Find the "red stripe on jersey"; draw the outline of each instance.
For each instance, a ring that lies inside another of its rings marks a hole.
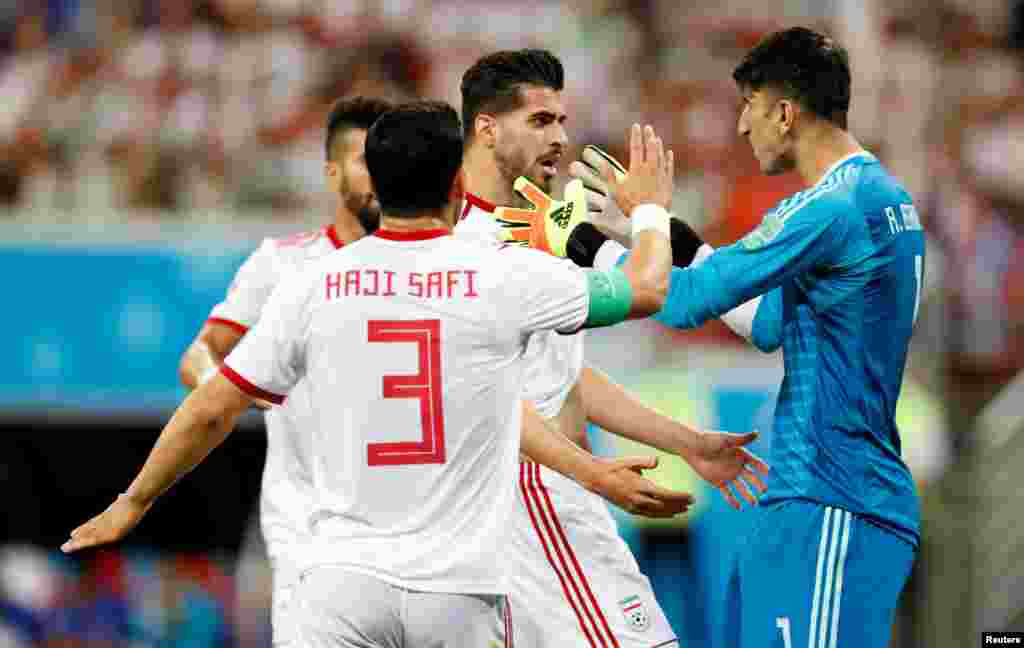
[[[467,192],[464,197],[465,203],[465,207],[463,211],[462,218],[465,218],[468,214],[472,206],[474,206],[488,213],[493,213],[497,209],[495,205],[485,200],[474,194]]]
[[[547,492],[547,488],[542,484],[539,466],[536,466],[536,475],[539,491],[543,496],[560,538],[567,552],[579,578],[585,589],[592,605],[601,622],[601,624],[614,647],[619,648],[619,645],[592,591],[588,581],[578,561],[574,551],[568,541]]]
[[[265,390],[253,384],[246,379],[226,364],[222,364],[220,372],[243,392],[254,398],[265,400],[278,405],[284,402],[285,397]]]
[[[326,235],[330,240],[336,249],[343,247],[344,243],[340,238],[337,233],[335,225],[333,223],[323,228]]]
[[[526,472],[530,463],[520,462],[520,487],[531,523],[543,549],[549,564],[560,582],[564,596],[578,619],[579,625],[588,642],[592,648],[596,648],[597,644],[595,643],[579,610],[569,591],[565,578],[556,565],[549,548],[547,540],[537,521],[531,502],[530,485],[527,485]]]
[[[438,228],[432,229],[405,231],[379,229],[372,235],[387,240],[398,241],[417,241],[431,239],[451,235],[450,231],[446,229]]]
[[[206,321],[211,324],[220,324],[231,328],[242,334],[248,333],[249,327],[238,322],[229,319],[218,317],[211,317]]]
[[[591,645],[606,647],[607,643],[601,635],[579,587],[574,578],[557,539],[552,529],[543,505],[537,491],[535,480],[539,482],[539,467],[534,463],[529,461],[526,465],[527,475],[527,483],[525,488],[537,508],[542,525],[538,525],[534,522],[535,527],[547,554],[549,562],[562,581],[564,594],[576,613],[580,626]],[[561,571],[557,568],[548,549],[548,541],[552,547],[562,568]],[[582,609],[582,616],[565,583],[566,578]],[[591,633],[591,629],[597,638],[596,643]],[[546,535],[541,529],[543,525]],[[586,616],[586,624],[582,618]],[[533,515],[531,510],[531,520]]]

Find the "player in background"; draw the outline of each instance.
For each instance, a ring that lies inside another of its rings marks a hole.
[[[364,157],[366,133],[374,121],[392,107],[387,101],[361,97],[338,101],[327,118],[324,173],[329,190],[339,198],[332,222],[319,229],[276,239],[266,239],[239,269],[224,300],[215,306],[196,338],[183,355],[179,372],[183,384],[193,389],[218,373],[222,362],[256,323],[271,293],[284,277],[297,271],[325,255],[378,229],[381,208],[375,197]],[[289,645],[293,637],[287,611],[297,580],[301,554],[306,538],[313,493],[308,458],[310,441],[307,428],[310,418],[308,389],[300,383],[279,407],[258,400],[258,405],[266,409],[267,452],[260,493],[260,524],[273,574],[272,611],[273,645]]]
[[[516,510],[510,525],[510,543],[506,555],[511,581],[515,629],[520,641],[529,646],[670,646],[676,639],[646,577],[642,574],[603,502],[573,482],[529,460],[520,465]],[[567,143],[562,92],[564,77],[562,64],[551,52],[529,49],[497,52],[481,59],[464,74],[461,88],[466,151],[464,167],[468,192],[456,236],[474,236],[493,245],[513,224],[509,218],[495,217],[495,207],[524,204],[513,185],[523,188],[536,198],[541,190],[549,192]],[[733,482],[745,498],[755,500],[739,477],[746,477],[755,487],[763,486],[754,471],[767,471],[766,466],[744,450],[731,446],[729,435],[699,432],[647,408],[600,372],[583,366],[583,334],[565,335],[553,332],[534,335],[527,350],[528,365],[523,394],[552,425],[575,444],[589,450],[586,428],[588,420],[611,432],[681,456],[739,507],[728,486]],[[584,213],[581,196],[576,202],[556,203],[571,213]],[[534,189],[516,178],[526,176],[538,186]]]
[[[356,97],[337,102],[327,119],[325,145],[325,177],[329,189],[339,197],[333,222],[315,231],[264,241],[240,268],[225,299],[215,306],[210,316],[182,358],[180,370],[182,382],[192,389],[216,374],[224,360],[256,322],[273,289],[286,277],[325,255],[378,229],[381,208],[374,195],[364,156],[366,133],[378,117],[392,107],[386,100]],[[274,646],[285,646],[294,642],[288,613],[304,545],[308,538],[308,525],[313,493],[309,461],[310,439],[305,424],[311,420],[309,393],[302,383],[291,390],[288,400],[276,407],[257,399],[257,405],[266,409],[265,418],[268,442],[260,496],[260,524],[273,572],[272,625]],[[641,513],[660,514],[638,502],[634,502],[594,485],[595,490],[618,500],[618,504]],[[537,414],[529,407],[526,421],[533,421]],[[627,496],[634,499],[642,496],[639,490]],[[639,467],[653,466],[648,461]]]
[[[69,552],[118,540],[135,527],[156,499],[220,444],[230,430],[224,426],[259,398],[279,404],[296,384],[307,378],[311,400],[315,500],[312,536],[297,593],[301,646],[410,645],[481,646],[511,640],[501,543],[514,495],[513,476],[520,452],[520,388],[526,343],[533,332],[608,325],[657,312],[663,304],[671,262],[666,210],[672,194],[673,161],[651,129],[632,129],[630,178],[616,198],[633,219],[634,255],[619,270],[585,272],[528,249],[485,246],[449,236],[462,198],[462,138],[457,114],[445,104],[420,101],[382,115],[368,133],[365,155],[383,211],[380,230],[286,278],[271,296],[257,325],[244,337],[216,375],[199,386],[174,413],[135,481],[107,510],[73,531],[62,549]],[[598,461],[543,424],[522,433],[524,452],[588,481],[610,474],[634,474],[628,464]]]
[[[732,74],[744,99],[737,132],[749,141],[763,172],[774,174],[796,169],[809,188],[780,202],[755,230],[735,244],[713,251],[697,269],[673,270],[669,298],[658,318],[672,326],[690,329],[760,294],[746,336],[762,351],[783,350],[785,372],[776,407],[771,448],[772,478],[731,579],[731,606],[739,636],[729,643],[744,648],[767,646],[888,646],[896,603],[919,548],[919,503],[912,477],[900,454],[900,439],[894,417],[923,278],[925,237],[909,193],[845,130],[850,100],[850,72],[847,52],[828,37],[801,27],[773,33],[749,52]]]

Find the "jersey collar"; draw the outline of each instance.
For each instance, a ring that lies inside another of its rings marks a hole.
[[[468,215],[473,207],[475,207],[492,215],[496,208],[494,204],[487,201],[472,193],[466,192],[464,199],[464,207],[460,219],[461,220],[465,219]]]
[[[337,233],[335,225],[332,223],[324,228],[324,232],[335,248],[338,249],[344,245],[344,241],[341,240]]]
[[[869,161],[875,160],[875,156],[866,150],[860,150],[849,154],[840,159],[828,168],[819,181],[815,183],[814,188],[825,182],[832,174],[847,163],[854,159],[862,157]]]
[[[419,241],[437,238],[450,235],[451,231],[441,228],[431,229],[407,231],[402,231],[379,229],[372,235],[386,240],[397,241]]]

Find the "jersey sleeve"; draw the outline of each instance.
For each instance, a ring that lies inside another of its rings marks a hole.
[[[842,247],[847,238],[850,219],[846,217],[848,211],[856,208],[847,200],[824,192],[781,212],[769,212],[759,227],[735,244],[718,249],[698,267],[673,272],[666,304],[658,319],[671,327],[687,329],[699,327],[708,320],[716,318],[758,295],[771,291],[792,277],[814,268],[827,267],[841,260]]]
[[[775,289],[763,297],[758,296],[722,314],[720,318],[733,332],[742,337],[764,352],[770,352],[781,346],[781,289]],[[690,267],[698,267],[716,250],[705,243],[699,249]],[[670,314],[663,309],[651,317],[663,324],[670,325]],[[618,251],[619,256],[615,265],[621,266],[629,257],[629,250]],[[686,269],[681,267],[673,267],[670,279],[670,287],[673,280],[680,280],[674,276]],[[770,301],[762,312],[762,302]]]
[[[750,342],[757,348],[766,353],[774,351],[782,345],[782,288],[775,288],[758,299],[759,303],[755,312],[749,338]]]
[[[309,278],[304,272],[285,280],[271,295],[257,323],[226,358],[220,371],[243,391],[253,397],[280,404],[293,386],[304,375],[306,364],[305,354],[308,339],[309,297],[312,291]]]
[[[224,299],[213,308],[208,319],[212,322],[222,323],[244,332],[255,325],[258,321],[263,307],[267,302],[279,278],[279,273],[273,253],[274,242],[268,238],[243,264],[237,272]]]
[[[557,259],[545,253],[523,248],[509,248],[501,252],[511,261],[512,267],[508,269],[508,276],[514,296],[508,302],[513,311],[513,321],[517,321],[521,332],[525,334],[540,330],[555,330],[566,333],[580,329],[587,318],[589,307],[587,280],[583,270],[568,262]]]

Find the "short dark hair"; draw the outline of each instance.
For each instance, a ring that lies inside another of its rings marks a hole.
[[[772,33],[751,50],[733,72],[733,78],[740,87],[754,90],[769,87],[796,101],[812,113],[845,129],[850,102],[851,75],[848,52],[832,39],[802,26]]]
[[[366,161],[377,197],[385,214],[397,217],[414,217],[425,211],[440,208],[448,203],[452,185],[463,159],[463,142],[458,114],[452,106],[444,102],[430,101],[417,101],[400,105],[380,117],[369,131],[366,143]]]
[[[335,146],[345,132],[352,129],[368,130],[378,118],[394,106],[386,100],[360,96],[355,96],[337,101],[332,108],[326,123],[325,151],[327,160],[334,160]]]
[[[500,114],[516,109],[522,105],[521,85],[532,85],[550,88],[560,92],[564,86],[564,69],[560,60],[549,51],[540,49],[522,49],[509,51],[499,51],[483,57],[464,73],[461,83],[463,125],[467,139],[471,137],[476,117],[482,112]]]

